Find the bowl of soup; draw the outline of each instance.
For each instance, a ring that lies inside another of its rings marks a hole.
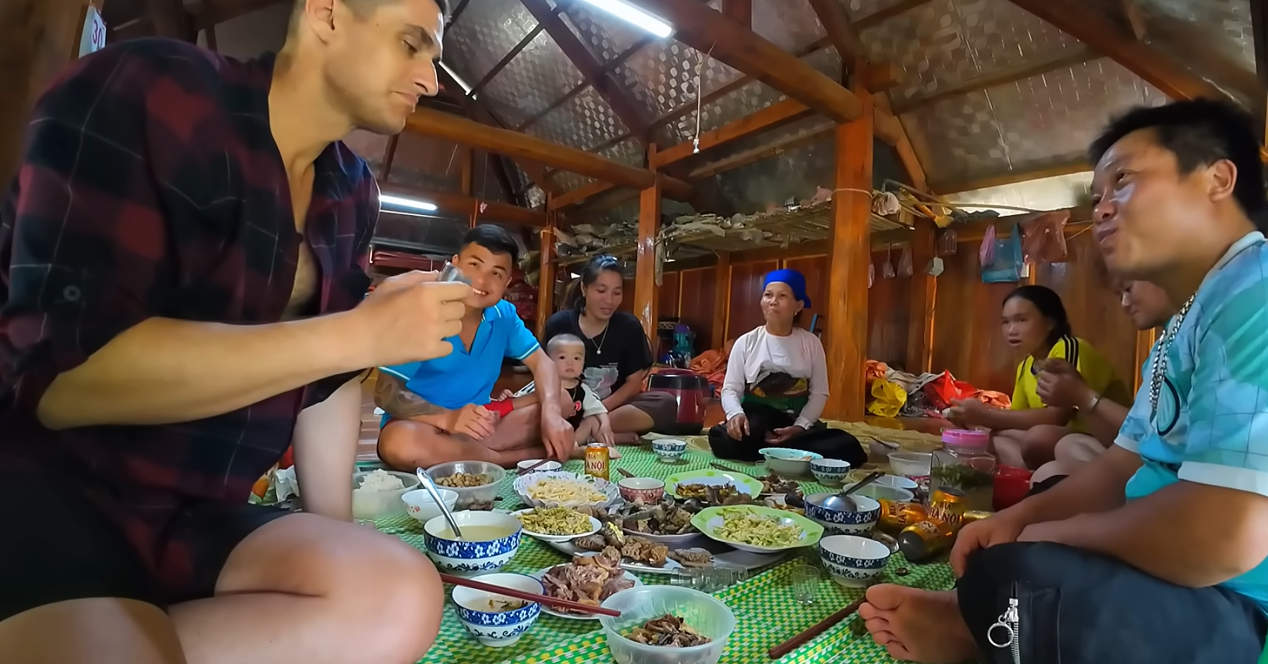
[[[462,534],[461,538],[456,536],[444,516],[435,517],[424,524],[424,541],[427,554],[441,571],[458,574],[477,574],[497,571],[513,558],[521,544],[522,528],[520,521],[513,515],[496,512],[464,511],[453,515]]]
[[[541,605],[494,593],[463,587],[454,587],[452,595],[455,610],[464,628],[482,644],[488,647],[506,647],[514,644],[529,630],[541,612]],[[481,574],[476,580],[495,586],[529,592],[541,595],[546,593],[541,581],[531,576],[509,573]]]

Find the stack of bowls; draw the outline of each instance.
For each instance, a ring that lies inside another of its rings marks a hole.
[[[826,458],[811,461],[811,470],[815,478],[822,484],[829,486],[839,486],[846,480],[851,464],[842,460]]]
[[[441,571],[459,574],[472,574],[496,571],[509,562],[517,552],[521,542],[522,528],[519,520],[513,515],[495,512],[467,511],[454,514],[455,519],[465,538],[461,540],[455,538],[444,516],[433,518],[424,525],[424,543],[428,555]],[[494,530],[498,536],[484,540],[480,535]]]
[[[509,611],[494,611],[490,600],[500,600],[515,601],[511,598],[460,586],[453,589],[453,602],[461,624],[483,645],[496,648],[513,645],[529,630],[541,613],[541,604],[529,603],[520,608]],[[540,580],[523,574],[500,573],[482,575],[475,578],[487,584],[544,595],[545,590]]]
[[[840,534],[851,534],[864,535],[872,530],[878,521],[880,514],[880,505],[877,500],[857,494],[851,495],[858,507],[858,511],[852,512],[827,508],[822,505],[823,500],[836,493],[827,492],[805,496],[805,516],[823,526],[826,532],[833,535]]]
[[[842,586],[854,588],[866,587],[879,578],[883,571],[892,552],[889,547],[882,543],[865,537],[850,535],[833,535],[820,540],[818,547],[821,563],[836,582]]]
[[[688,446],[685,441],[676,439],[657,439],[652,441],[652,449],[662,462],[667,463],[677,463],[684,455]]]

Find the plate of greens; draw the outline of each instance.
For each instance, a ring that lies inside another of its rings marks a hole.
[[[694,516],[691,523],[707,537],[740,550],[762,554],[769,554],[815,545],[821,538],[824,532],[822,526],[803,516],[783,510],[765,507],[745,505],[741,506],[707,508]]]

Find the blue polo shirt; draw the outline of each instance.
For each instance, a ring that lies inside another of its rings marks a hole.
[[[503,300],[486,310],[478,327],[469,352],[457,334],[447,339],[453,346],[452,352],[446,356],[426,361],[383,367],[379,370],[405,381],[406,387],[427,401],[440,407],[455,410],[469,404],[487,404],[500,373],[503,359],[510,358],[522,361],[541,347],[536,338],[525,326],[511,303]],[[381,426],[391,417],[384,415]]]

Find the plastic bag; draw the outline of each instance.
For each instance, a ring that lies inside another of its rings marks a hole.
[[[914,273],[912,250],[910,245],[905,245],[900,255],[900,259],[897,268],[898,275],[909,279]]]
[[[946,229],[939,234],[937,240],[936,252],[937,256],[947,256],[956,255],[958,248],[958,235],[954,229]]]
[[[989,266],[983,265],[982,280],[985,283],[1014,283],[1019,282],[1023,275],[1024,267],[1021,242],[1021,227],[1014,226],[1009,237],[1003,240],[996,240],[993,262]]]
[[[866,410],[873,415],[891,418],[896,417],[907,400],[907,393],[897,383],[884,379],[878,379],[872,383],[870,391],[872,399],[867,405]]]
[[[869,290],[874,284],[875,278],[875,266],[873,262],[869,261],[868,274],[868,286]]]
[[[892,244],[887,247],[886,259],[882,267],[882,278],[886,279],[890,279],[894,278],[896,274],[894,266],[892,262],[891,254],[892,252]]]
[[[994,225],[989,225],[986,230],[979,249],[979,253],[980,265],[984,268],[988,268],[995,262],[996,232]]]
[[[1036,262],[1041,261],[1050,263],[1065,261],[1068,255],[1068,250],[1064,233],[1064,228],[1070,217],[1069,210],[1060,210],[1041,214],[1022,223],[1024,234],[1022,241],[1022,252],[1027,262]]]

